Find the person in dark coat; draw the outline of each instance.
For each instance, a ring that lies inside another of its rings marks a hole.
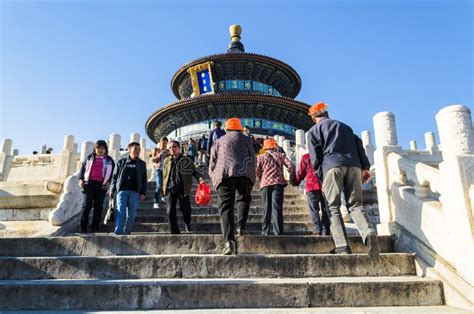
[[[225,127],[228,132],[216,141],[213,146],[210,154],[209,173],[214,188],[217,192],[218,196],[218,205],[222,234],[225,242],[224,255],[236,254],[236,246],[234,232],[234,203],[237,202],[238,217],[237,230],[240,235],[246,235],[246,225],[251,199],[251,194],[252,188],[255,182],[256,159],[253,144],[250,138],[242,134],[242,128],[240,119],[236,118],[231,118],[226,121]]]
[[[206,159],[207,154],[208,140],[205,134],[204,133],[198,141],[198,148],[197,146],[198,152],[198,159],[200,163],[202,166],[206,166],[207,164],[207,157]]]
[[[222,125],[221,122],[216,120],[213,124],[214,126],[213,130],[209,133],[209,136],[207,144],[207,153],[209,157],[210,155],[210,153],[213,145],[215,141],[227,133],[223,130],[221,128]]]
[[[140,150],[140,143],[133,142],[128,145],[129,156],[119,160],[113,174],[110,190],[110,198],[116,197],[115,226],[114,233],[118,235],[129,234],[133,231],[133,227],[139,202],[145,200],[147,184],[147,174],[146,163],[139,158]]]
[[[95,144],[93,153],[88,156],[82,164],[79,175],[79,184],[83,190],[84,198],[82,208],[81,233],[87,233],[90,212],[93,207],[93,217],[91,227],[91,232],[96,233],[99,229],[100,223],[102,216],[103,205],[106,194],[109,189],[114,168],[115,165],[113,160],[108,154],[108,148],[107,143],[103,140],[98,140]]]
[[[363,206],[362,191],[361,184],[367,182],[370,177],[369,169],[370,165],[359,137],[355,135],[349,126],[337,120],[329,118],[326,103],[318,103],[309,108],[309,115],[316,124],[309,130],[308,143],[312,166],[316,172],[322,172],[323,192],[327,200],[330,214],[331,231],[335,245],[334,253],[348,254],[352,253],[348,243],[346,232],[340,209],[341,203],[341,193],[343,192],[348,210],[360,233],[364,242],[368,247],[368,253],[370,257],[377,258],[380,250],[375,230]]]
[[[180,144],[178,141],[170,141],[168,148],[171,154],[164,160],[163,175],[163,181],[162,190],[166,200],[167,206],[167,212],[170,229],[171,234],[179,234],[180,232],[177,221],[176,208],[177,203],[179,200],[179,207],[183,215],[183,219],[185,223],[185,230],[190,233],[191,229],[191,209],[190,196],[192,185],[192,177],[194,176],[200,183],[204,182],[196,170],[193,162],[189,157],[182,154]]]

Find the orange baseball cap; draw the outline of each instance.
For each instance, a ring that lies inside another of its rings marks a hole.
[[[272,139],[265,139],[264,142],[263,148],[264,150],[273,149],[277,148],[277,144],[276,140]]]
[[[327,111],[328,107],[328,106],[326,103],[322,102],[318,102],[309,108],[308,115],[316,117],[323,113]]]
[[[229,118],[225,123],[225,128],[226,130],[237,131],[241,131],[243,130],[240,119],[238,118]]]

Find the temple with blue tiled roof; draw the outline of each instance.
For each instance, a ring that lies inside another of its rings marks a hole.
[[[178,100],[166,105],[151,115],[145,126],[148,136],[156,143],[161,136],[184,139],[191,137],[196,137],[208,132],[211,127],[212,121],[219,120],[223,121],[231,117],[238,117],[242,119],[242,124],[251,128],[253,133],[257,135],[281,135],[293,140],[296,129],[308,130],[313,124],[307,112],[309,106],[305,103],[295,100],[301,88],[301,80],[297,72],[289,65],[276,59],[258,54],[246,53],[241,40],[241,27],[233,24],[230,28],[231,42],[226,53],[211,55],[191,61],[180,68],[172,78],[171,87]]]

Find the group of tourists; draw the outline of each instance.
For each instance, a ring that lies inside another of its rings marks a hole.
[[[363,206],[361,185],[370,179],[369,169],[370,165],[360,140],[346,124],[330,118],[325,103],[318,103],[309,108],[309,114],[315,124],[309,131],[308,154],[303,155],[298,171],[274,139],[266,138],[262,142],[251,135],[248,127],[243,127],[239,118],[226,119],[223,130],[220,121],[216,121],[208,137],[204,135],[197,141],[188,140],[185,155],[181,142],[162,137],[151,155],[156,183],[153,208],[159,208],[161,204],[165,205],[171,234],[180,234],[176,212],[178,203],[183,216],[185,231],[192,231],[190,196],[194,177],[197,182],[205,183],[196,165],[206,164],[213,188],[217,193],[217,202],[223,239],[225,243],[223,255],[236,254],[236,233],[241,236],[248,234],[246,226],[252,197],[251,192],[257,179],[259,180],[263,212],[262,235],[280,235],[284,233],[283,212],[284,190],[288,183],[285,177],[285,168],[289,175],[289,183],[298,186],[305,179],[310,216],[314,227],[313,233],[317,235],[332,235],[336,246],[332,253],[351,254],[341,213],[341,196],[345,199],[346,206],[361,235],[371,257],[378,257],[380,250],[375,231]],[[131,234],[139,202],[145,199],[147,183],[146,163],[139,158],[141,148],[139,143],[133,142],[128,145],[128,156],[119,160],[116,165],[107,152],[107,143],[101,140],[96,142],[93,153],[83,162],[80,173],[80,184],[83,189],[84,196],[81,232],[87,232],[90,212],[94,206],[91,231],[98,232],[102,214],[102,204],[108,191],[115,208],[115,224],[114,235]],[[234,225],[234,205],[237,209],[238,223]]]

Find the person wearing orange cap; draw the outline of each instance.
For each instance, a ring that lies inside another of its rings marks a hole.
[[[260,181],[260,189],[262,201],[263,212],[262,235],[270,235],[270,220],[273,224],[273,235],[281,235],[283,232],[283,207],[284,189],[287,184],[283,171],[284,165],[292,176],[294,172],[294,166],[284,152],[277,152],[277,142],[273,139],[265,139],[263,149],[265,149],[265,153],[259,156],[257,160],[256,176]]]
[[[251,197],[251,191],[255,181],[255,168],[256,162],[255,153],[252,140],[247,136],[242,133],[243,129],[239,118],[230,118],[225,123],[226,134],[215,141],[210,153],[209,174],[214,188],[217,192],[218,196],[218,204],[222,234],[225,242],[224,255],[236,254],[236,245],[234,231],[234,203],[237,203],[238,216],[237,231],[239,235],[246,235],[246,224],[250,207]]]
[[[328,203],[331,225],[331,231],[335,245],[334,253],[345,254],[352,254],[351,248],[348,243],[346,232],[340,209],[341,203],[341,193],[344,194],[347,208],[361,235],[364,242],[368,247],[368,253],[371,258],[377,258],[380,250],[375,230],[363,206],[362,199],[362,183],[366,183],[370,177],[369,169],[370,165],[360,139],[349,126],[337,120],[329,118],[327,104],[320,102],[310,107],[308,113],[315,124],[308,132],[308,146],[312,165],[314,169],[322,178],[323,184],[322,189]]]

